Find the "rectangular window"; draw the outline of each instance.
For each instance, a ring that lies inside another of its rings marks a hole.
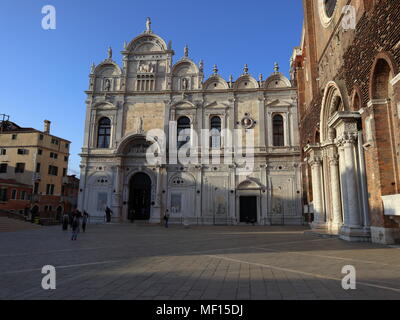
[[[39,135],[39,140],[43,141],[42,140],[44,139],[44,135],[42,134]]]
[[[21,195],[20,199],[22,200],[26,200],[26,191],[21,191]]]
[[[17,190],[13,189],[11,195],[11,200],[16,200],[17,198]]]
[[[16,140],[17,138],[17,134],[13,134],[12,136],[12,140]]]
[[[51,141],[52,144],[58,145],[59,144],[59,140],[53,138]]]
[[[42,149],[39,149],[38,151],[38,155],[42,155],[42,151],[43,153]]]
[[[37,163],[36,166],[36,173],[40,173],[41,168],[41,164],[39,163]]]
[[[67,162],[68,162],[68,156],[64,156],[64,161]]]
[[[0,201],[3,202],[7,202],[7,189],[5,188],[0,188]]]
[[[66,150],[67,149],[69,148],[69,144],[67,142],[65,145]]]
[[[48,174],[50,175],[57,176],[58,174],[58,167],[50,165],[49,166]]]
[[[67,169],[65,168],[63,168],[63,176],[64,178],[67,174]]]
[[[56,153],[51,152],[50,154],[50,158],[57,159],[58,158],[58,154]]]
[[[25,149],[18,149],[17,153],[19,154],[17,155],[25,155],[29,154],[29,150]]]
[[[46,194],[49,195],[53,195],[54,193],[54,185],[52,184],[47,184],[46,189]]]
[[[7,150],[5,149],[0,149],[0,155],[6,155]]]
[[[17,163],[15,169],[15,173],[24,173],[25,169],[25,163]]]
[[[35,182],[34,187],[34,194],[38,194],[39,190],[39,183],[37,182]]]
[[[1,164],[0,165],[0,173],[7,173],[7,169],[8,165],[7,163],[3,163]]]

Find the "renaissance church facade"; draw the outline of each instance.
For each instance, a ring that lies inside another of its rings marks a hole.
[[[271,75],[264,80],[262,74],[256,79],[250,75],[248,65],[244,67],[242,75],[237,79],[224,80],[218,73],[218,66],[214,66],[211,76],[205,79],[203,61],[198,64],[191,60],[187,46],[181,59],[173,63],[174,52],[171,46],[153,32],[148,18],[145,31],[130,42],[124,44],[122,66],[114,62],[111,47],[106,59],[98,65],[92,65],[87,96],[84,141],[81,156],[81,182],[78,208],[86,211],[94,218],[103,219],[106,205],[113,210],[113,220],[122,222],[130,220],[159,223],[167,212],[172,223],[205,224],[237,224],[249,222],[263,225],[276,224],[302,224],[302,190],[297,108],[297,91],[290,81],[280,72],[277,63]],[[171,160],[173,141],[179,146],[192,145],[196,140],[195,150],[202,161],[184,163]],[[243,173],[242,165],[235,160],[235,154],[243,155],[242,142],[250,131],[254,139],[254,144],[248,145],[244,143],[254,156],[251,170]],[[164,162],[148,163],[148,149],[155,154],[165,153]],[[204,130],[212,131],[208,139],[196,138]],[[227,133],[239,129],[243,136],[233,134],[229,140]],[[149,140],[149,133],[158,130],[161,134]],[[212,160],[215,153],[219,155],[219,163]],[[182,144],[182,132],[186,132]],[[161,139],[162,131],[166,136]]]

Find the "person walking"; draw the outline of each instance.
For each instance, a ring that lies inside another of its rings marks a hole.
[[[68,230],[69,218],[68,214],[65,211],[62,218],[62,230],[64,231]]]
[[[89,214],[84,210],[83,214],[82,223],[82,231],[85,233],[88,220],[89,216]]]
[[[72,226],[72,236],[71,240],[77,240],[77,236],[80,230],[80,220],[79,215],[75,214],[73,219]]]
[[[73,212],[69,212],[68,215],[68,223],[71,229],[72,229],[73,216]]]
[[[133,209],[131,209],[129,215],[129,220],[132,222],[130,223],[134,223],[135,214],[135,210]]]
[[[164,216],[165,224],[165,228],[166,228],[170,227],[168,225],[169,218],[170,216],[169,214],[169,210],[166,210],[166,212]]]
[[[106,216],[106,222],[109,223],[111,222],[111,217],[112,213],[113,213],[111,209],[107,206],[105,210]]]

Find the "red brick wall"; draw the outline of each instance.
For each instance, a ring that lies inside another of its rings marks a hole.
[[[387,82],[377,81],[373,82],[373,72],[378,57],[386,57],[393,76],[397,75],[400,69],[400,1],[386,0],[377,1],[373,4],[371,0],[368,4],[366,12],[362,13],[357,25],[354,38],[347,48],[340,47],[336,49],[345,51],[340,61],[329,61],[330,67],[325,69],[333,71],[332,81],[345,83],[345,91],[341,94],[346,94],[349,102],[356,91],[359,96],[359,102],[357,106],[349,105],[350,109],[366,108],[369,101],[373,98],[372,92],[387,91]],[[395,223],[383,215],[383,207],[381,195],[399,193],[400,167],[400,122],[396,104],[400,102],[400,82],[394,89],[389,107],[377,106],[374,109],[376,129],[376,145],[368,148],[365,152],[367,177],[372,226],[399,227]],[[315,143],[315,129],[319,127],[323,89],[313,90],[312,100],[305,109],[300,108],[300,133],[302,148],[309,142]],[[310,21],[306,22],[306,38],[313,48],[313,40],[318,41],[318,37],[314,34],[320,21],[312,15],[315,11],[316,1],[305,1],[305,18],[312,17]],[[307,60],[312,62],[315,56],[308,51],[310,55]],[[319,74],[315,71],[311,78],[318,78]],[[368,110],[363,116],[363,120],[369,114]],[[304,103],[307,99],[303,100],[299,99],[299,103]],[[309,26],[312,21],[317,27]],[[310,3],[314,3],[314,8],[310,7]],[[334,67],[338,62],[340,66]]]

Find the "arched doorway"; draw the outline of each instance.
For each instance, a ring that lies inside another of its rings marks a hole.
[[[251,223],[253,224],[262,222],[260,220],[260,186],[255,182],[250,180],[246,180],[238,185],[237,190],[238,199],[237,208],[239,209],[238,222],[241,223]]]
[[[129,185],[129,200],[128,219],[139,220],[149,220],[151,211],[151,179],[147,174],[143,173],[136,173],[131,179]]]

